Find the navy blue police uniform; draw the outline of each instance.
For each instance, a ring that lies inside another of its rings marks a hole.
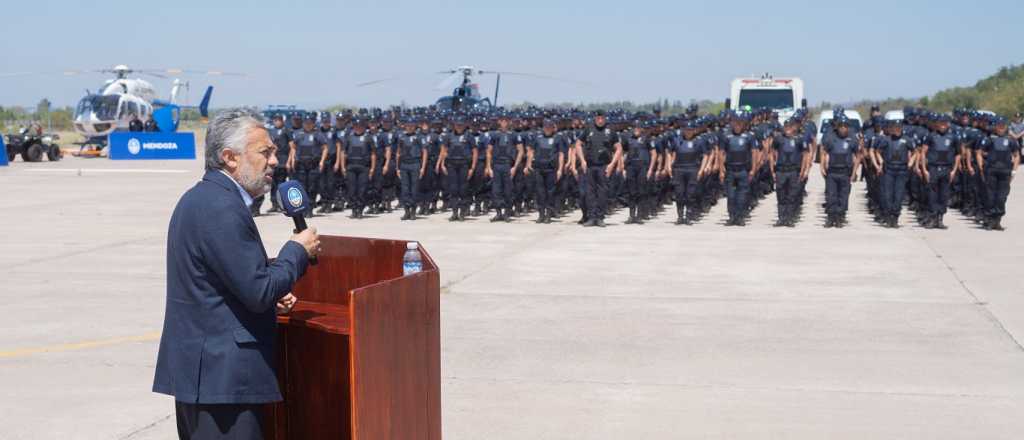
[[[694,136],[689,138],[684,134],[674,137],[667,143],[674,157],[670,165],[672,169],[672,183],[677,215],[676,224],[687,224],[695,221],[702,212],[699,202],[700,198],[700,180],[699,171],[706,154],[710,152],[705,138]],[[695,130],[696,126],[690,125],[683,130]]]
[[[513,202],[513,185],[511,171],[519,152],[518,148],[521,144],[521,140],[516,133],[509,131],[498,131],[490,132],[488,139],[492,157],[491,164],[492,169],[491,188],[492,206],[497,212],[497,216],[491,220],[500,221],[511,221],[509,210]]]
[[[855,159],[860,147],[859,138],[851,129],[844,138],[837,131],[822,139],[822,149],[828,156],[828,166],[826,172],[826,210],[829,220],[825,226],[843,226],[848,208],[849,197],[852,185],[851,178],[854,171]]]
[[[802,196],[801,173],[805,153],[809,151],[804,137],[798,134],[787,136],[783,133],[775,136],[772,140],[771,146],[775,155],[774,169],[775,173],[775,186],[779,224],[789,226],[794,225]]]
[[[368,187],[372,168],[376,153],[375,138],[372,134],[365,132],[358,134],[353,130],[346,133],[342,139],[341,144],[345,157],[345,176],[349,202],[351,206],[353,218],[361,218],[366,205]],[[355,124],[364,124],[361,120]]]
[[[468,185],[470,178],[470,170],[474,168],[473,159],[473,153],[477,151],[476,137],[467,131],[457,133],[453,131],[444,135],[442,143],[446,148],[445,169],[446,191],[449,196],[449,203],[453,213],[452,219],[461,220],[468,211],[471,200],[468,190]]]
[[[900,135],[890,134],[885,134],[875,137],[871,147],[882,160],[882,165],[879,189],[879,205],[882,215],[883,224],[889,227],[897,227],[909,178],[909,163],[916,147],[914,138],[900,132]],[[888,122],[889,127],[899,122]]]
[[[531,166],[533,170],[535,197],[539,214],[539,222],[548,223],[555,214],[557,192],[559,180],[559,159],[564,157],[568,147],[566,139],[562,134],[555,132],[550,136],[542,132],[533,137],[528,144],[533,153],[533,162]]]
[[[419,134],[403,132],[395,136],[395,143],[397,158],[399,162],[398,166],[400,185],[400,202],[406,212],[404,219],[415,219],[415,211],[419,194],[419,186],[422,167],[422,155],[427,151],[422,143]]]
[[[722,137],[720,142],[725,156],[725,179],[724,183],[728,202],[728,208],[729,220],[727,224],[741,225],[745,224],[745,218],[750,203],[753,162],[753,152],[759,149],[759,145],[754,134],[749,131],[744,131],[737,133],[730,128]]]
[[[582,150],[587,166],[580,181],[580,191],[584,201],[586,211],[585,215],[589,225],[602,225],[607,212],[609,192],[609,177],[606,173],[606,169],[613,159],[615,151],[615,145],[620,143],[619,136],[606,125],[601,127],[593,125],[580,135]]]
[[[984,156],[984,169],[987,186],[985,195],[986,227],[1001,229],[1000,221],[1006,212],[1006,202],[1010,189],[1010,184],[1014,171],[1015,155],[1018,161],[1021,150],[1021,146],[1017,140],[1009,136],[992,134],[981,142],[981,151]]]

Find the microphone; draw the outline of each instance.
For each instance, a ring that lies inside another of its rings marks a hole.
[[[304,214],[311,209],[308,195],[300,182],[293,180],[289,180],[280,184],[276,195],[278,200],[278,205],[284,208],[286,216],[290,217],[294,220],[295,228],[294,233],[298,233],[308,228],[305,219]],[[315,265],[318,263],[317,256],[310,257],[310,264]]]

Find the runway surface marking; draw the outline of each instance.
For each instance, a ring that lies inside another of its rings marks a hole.
[[[157,340],[161,334],[160,330],[139,335],[122,337],[63,344],[46,346],[34,347],[8,351],[0,351],[0,358],[13,358],[24,357],[36,354],[43,353],[59,352],[76,350],[108,346],[131,342],[145,342]]]

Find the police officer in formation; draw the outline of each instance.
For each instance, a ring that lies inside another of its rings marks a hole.
[[[863,139],[860,134],[851,133],[848,120],[844,112],[838,112],[831,122],[835,130],[822,138],[821,155],[821,171],[826,183],[826,209],[827,219],[824,227],[843,227],[847,222],[847,212],[852,183],[856,178],[860,164]]]
[[[702,213],[702,209],[699,204],[702,178],[709,172],[711,165],[710,159],[715,153],[713,144],[708,143],[709,138],[698,136],[699,126],[696,121],[687,121],[678,132],[665,140],[669,147],[664,165],[664,173],[670,179],[674,189],[677,218],[675,224],[680,225],[689,225],[696,221]]]
[[[464,221],[469,211],[471,200],[469,196],[468,184],[474,174],[479,154],[476,137],[467,131],[468,125],[466,118],[461,116],[455,118],[452,124],[452,131],[442,137],[438,166],[441,174],[444,178],[449,199],[449,206],[452,212],[449,221]]]
[[[400,203],[404,210],[403,220],[417,220],[416,211],[419,198],[419,189],[420,181],[425,174],[428,163],[428,154],[426,146],[422,142],[421,136],[416,133],[417,125],[416,121],[412,118],[401,121],[402,133],[397,136],[394,141],[395,160],[398,164],[397,174],[400,184]]]
[[[979,171],[987,185],[984,204],[983,225],[986,229],[1002,230],[1001,220],[1006,211],[1006,202],[1010,189],[1010,184],[1020,163],[1021,153],[1021,146],[1017,139],[1008,134],[1008,121],[1003,118],[996,118],[992,123],[992,134],[982,140],[976,152],[976,160],[979,166]]]
[[[302,124],[302,130],[292,132],[290,140],[290,154],[288,160],[288,169],[293,178],[303,184],[312,201],[316,201],[320,192],[319,179],[324,170],[328,152],[327,144],[322,134],[316,128],[316,114],[306,114]],[[312,207],[307,215],[312,217]]]
[[[719,171],[719,175],[726,188],[728,203],[728,215],[727,226],[744,226],[751,207],[750,202],[750,192],[751,184],[760,164],[761,156],[761,148],[754,134],[749,131],[750,115],[742,114],[732,118],[729,130],[722,135],[720,140],[722,153],[724,157],[724,167]]]
[[[510,121],[508,115],[500,115],[498,119],[498,129],[489,133],[486,138],[486,174],[491,180],[491,190],[492,206],[497,214],[490,220],[494,222],[510,222],[513,199],[513,179],[523,159],[524,151],[520,135],[510,131]]]
[[[939,115],[934,121],[934,130],[921,141],[919,159],[920,165],[919,169],[927,188],[927,199],[928,209],[923,221],[924,225],[929,228],[945,229],[943,218],[947,211],[950,196],[951,182],[957,174],[961,163],[960,158],[960,138],[958,134],[950,130],[950,117],[946,115]]]
[[[605,226],[604,219],[608,212],[609,192],[608,182],[615,167],[622,158],[622,145],[618,134],[608,127],[606,115],[601,110],[595,114],[593,125],[581,133],[575,147],[577,163],[582,171],[582,177],[580,181],[580,190],[583,201],[584,212],[581,221],[584,226]]]
[[[556,200],[558,196],[558,186],[561,181],[565,162],[565,157],[569,146],[567,141],[563,135],[557,132],[557,123],[551,118],[544,120],[542,132],[538,135],[532,137],[527,145],[527,159],[524,173],[529,176],[534,176],[534,183],[536,203],[539,214],[538,223],[549,223],[556,214]]]
[[[376,137],[366,132],[367,128],[367,121],[357,117],[352,123],[352,130],[341,137],[338,144],[339,169],[346,180],[349,204],[352,211],[351,217],[356,219],[362,218],[366,207],[369,183],[375,173],[377,160]]]
[[[654,125],[646,121],[634,121],[632,133],[625,133],[621,139],[622,148],[624,152],[624,167],[627,190],[629,214],[626,224],[643,224],[646,201],[649,194],[650,183],[655,176],[657,150],[655,140],[649,135]]]
[[[276,196],[278,186],[288,179],[288,167],[290,152],[290,148],[291,130],[285,127],[284,122],[284,116],[279,113],[272,116],[272,123],[268,130],[271,140],[276,147],[277,163],[274,170],[273,175],[272,187],[270,193],[271,203],[271,207],[269,212],[273,213],[282,211],[282,209]],[[260,205],[254,202],[257,216]]]
[[[897,227],[905,202],[925,228],[943,228],[947,206],[957,209],[986,229],[1001,230],[1010,183],[1020,160],[1021,144],[1005,119],[961,108],[952,117],[915,108],[904,108],[905,120],[885,120],[879,112],[859,131],[854,130],[841,107],[816,144],[817,128],[802,108],[780,125],[772,110],[701,115],[693,109],[677,116],[643,113],[542,109],[446,112],[420,108],[411,109],[343,111],[332,118],[295,114],[289,128],[281,115],[273,116],[267,128],[281,155],[273,187],[288,179],[301,180],[323,213],[349,208],[353,218],[389,211],[397,197],[406,221],[451,209],[450,222],[496,213],[491,220],[502,223],[535,211],[538,223],[549,223],[581,208],[584,226],[604,226],[606,215],[628,208],[627,224],[643,224],[675,203],[674,223],[685,226],[699,221],[723,196],[727,199],[728,225],[743,226],[760,200],[775,191],[778,208],[776,226],[794,226],[800,219],[807,181],[817,151],[825,184],[826,228],[846,225],[850,192],[859,175],[864,175],[868,209],[882,227]],[[277,200],[272,200],[271,212],[281,210]]]
[[[916,168],[916,143],[913,137],[904,134],[902,122],[895,120],[884,121],[883,135],[875,136],[867,152],[867,156],[880,178],[878,212],[875,219],[887,227],[894,228],[898,227],[909,176],[909,170]]]
[[[317,133],[317,142],[325,146],[326,154],[320,173],[318,193],[321,195],[318,205],[320,206],[320,213],[327,213],[332,212],[337,198],[338,158],[338,150],[336,146],[337,136],[343,135],[343,130],[335,131],[331,123],[331,115],[325,112],[321,116],[319,127]]]
[[[802,201],[803,183],[806,177],[806,168],[810,164],[806,157],[810,155],[810,150],[806,142],[806,138],[797,133],[801,122],[795,119],[790,119],[785,122],[783,131],[771,139],[770,157],[768,160],[771,177],[774,182],[777,202],[778,219],[774,226],[781,226],[794,227],[797,221],[799,209]]]

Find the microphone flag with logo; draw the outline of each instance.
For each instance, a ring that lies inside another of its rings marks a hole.
[[[308,228],[304,216],[311,208],[308,195],[300,182],[293,180],[289,180],[279,185],[276,196],[278,200],[278,204],[284,208],[285,215],[293,219],[295,226],[294,232],[298,233]],[[317,262],[316,256],[310,259],[310,263],[315,265]]]

